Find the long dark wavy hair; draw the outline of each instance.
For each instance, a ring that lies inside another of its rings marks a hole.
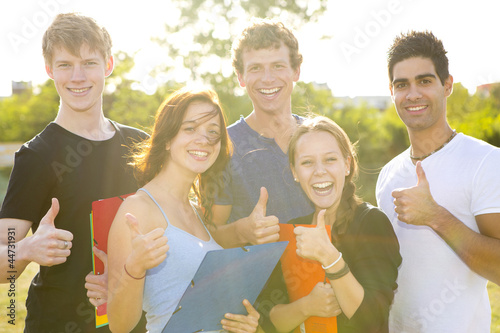
[[[226,128],[226,121],[216,92],[211,89],[202,89],[196,90],[184,88],[169,95],[158,109],[150,138],[137,144],[134,148],[130,164],[134,166],[135,176],[140,186],[143,186],[154,178],[160,172],[164,165],[168,161],[170,152],[166,150],[166,146],[178,133],[189,105],[194,102],[205,102],[213,105],[214,110],[204,117],[207,121],[214,116],[218,116],[221,124],[220,136],[209,143],[215,145],[220,141],[221,145],[219,154],[213,165],[203,173],[198,175],[193,182],[192,189],[195,200],[203,211],[205,223],[213,224],[211,210],[215,197],[216,192],[223,187],[222,172],[230,158],[232,151],[232,146]]]
[[[332,228],[332,240],[338,240],[337,236],[345,233],[349,225],[352,221],[354,217],[356,209],[363,201],[356,195],[356,188],[355,181],[358,176],[358,166],[356,149],[343,129],[339,125],[329,118],[322,116],[315,117],[306,119],[297,129],[294,133],[289,144],[289,161],[292,168],[295,168],[295,156],[297,143],[300,137],[309,132],[319,132],[323,131],[329,133],[335,137],[345,160],[350,156],[349,175],[345,176],[345,181],[341,199],[336,216],[336,220]]]

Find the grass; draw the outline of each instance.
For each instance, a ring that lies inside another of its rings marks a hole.
[[[26,314],[25,301],[29,285],[32,279],[38,271],[38,265],[32,262],[26,269],[16,283],[16,316],[15,325],[8,324],[8,320],[11,318],[5,316],[3,310],[2,313],[0,323],[0,332],[22,333],[24,329],[24,321]],[[492,311],[492,318],[491,333],[496,333],[500,332],[500,287],[493,283],[489,282],[488,287]],[[6,309],[9,304],[10,300],[8,296],[9,284],[0,284],[0,309]]]

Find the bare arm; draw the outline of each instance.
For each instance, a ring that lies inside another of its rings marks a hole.
[[[129,332],[136,326],[141,317],[145,275],[147,270],[160,264],[165,258],[168,250],[167,239],[163,234],[164,230],[159,228],[143,233],[138,221],[130,212],[143,219],[148,216],[144,208],[139,208],[131,196],[122,205],[118,211],[110,229],[108,240],[108,303],[107,307],[110,329],[114,332]]]
[[[56,228],[54,224],[54,220],[59,210],[59,205],[57,199],[52,199],[52,205],[47,214],[43,217],[37,230],[32,236],[26,237],[27,234],[32,224],[30,221],[15,219],[0,219],[0,250],[7,254],[0,261],[0,278],[2,282],[8,282],[6,278],[13,274],[8,271],[16,271],[15,276],[16,278],[20,276],[30,262],[35,262],[43,266],[51,266],[60,264],[66,261],[71,252],[73,235],[68,231]],[[10,266],[14,264],[14,269]]]
[[[266,216],[266,210],[268,195],[266,188],[261,188],[259,200],[256,205],[250,216],[238,220],[232,223],[226,224],[231,212],[232,206],[214,205],[213,210],[213,219],[218,228],[212,228],[211,232],[214,238],[219,244],[225,248],[229,248],[243,246],[249,244],[253,245],[274,242],[279,239],[279,220],[274,216]]]

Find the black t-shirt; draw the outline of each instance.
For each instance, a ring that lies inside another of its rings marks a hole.
[[[364,299],[355,314],[349,320],[343,313],[337,317],[338,333],[375,333],[388,332],[388,319],[389,311],[397,285],[396,280],[399,267],[402,261],[399,250],[399,244],[391,224],[386,215],[381,210],[366,203],[362,203],[357,209],[353,220],[344,234],[340,235],[338,241],[333,243],[342,254],[352,273],[364,289]],[[311,224],[314,216],[310,215],[289,221],[288,224]]]
[[[95,332],[95,308],[90,304],[86,295],[85,277],[92,269],[90,214],[93,201],[133,192],[138,189],[131,167],[127,165],[130,144],[147,138],[147,134],[134,128],[111,122],[117,131],[111,139],[103,141],[91,141],[74,134],[51,122],[41,133],[21,147],[16,156],[7,191],[0,213],[0,218],[13,218],[31,221],[33,233],[37,230],[40,221],[50,207],[52,198],[58,198],[60,205],[60,210],[55,220],[56,228],[70,231],[73,235],[71,254],[65,263],[51,267],[41,266],[40,271],[32,281],[26,303],[27,307],[26,332]],[[106,326],[102,331],[108,331]]]

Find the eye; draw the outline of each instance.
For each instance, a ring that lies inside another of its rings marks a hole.
[[[335,157],[328,157],[327,159],[326,157],[326,162],[330,162],[329,163],[337,161],[337,158]]]
[[[310,160],[304,160],[300,162],[300,165],[307,166],[311,165],[312,163],[312,161]]]
[[[255,72],[259,70],[260,70],[260,66],[251,66],[249,69],[250,72]]]
[[[406,87],[408,85],[405,83],[397,83],[395,86],[396,89],[401,89]]]
[[[91,66],[97,65],[97,62],[93,61],[88,61],[86,64],[86,65]]]
[[[189,127],[185,127],[183,130],[186,132],[192,132],[196,129],[194,127],[190,126]]]

